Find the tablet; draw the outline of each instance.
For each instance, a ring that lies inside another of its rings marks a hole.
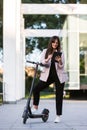
[[[53,53],[54,57],[59,56],[61,57],[62,53],[63,52],[55,52]]]
[[[60,56],[61,57],[62,52],[54,52],[53,56],[56,57],[56,56]]]
[[[62,52],[54,52],[52,59],[52,61],[55,61],[55,57],[58,56],[60,56],[61,58]]]

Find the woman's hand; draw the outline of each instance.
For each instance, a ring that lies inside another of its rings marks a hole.
[[[46,61],[44,62],[47,62],[52,58],[52,54],[48,55],[48,58],[44,60]]]

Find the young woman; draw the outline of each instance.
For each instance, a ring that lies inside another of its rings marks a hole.
[[[33,106],[31,110],[33,111],[31,112],[35,112],[38,108],[40,96],[40,91],[41,91],[49,86],[50,84],[55,83],[56,93],[55,91],[56,97],[56,119],[54,121],[55,123],[60,122],[60,115],[62,115],[62,111],[63,95],[64,86],[66,79],[67,81],[67,77],[64,70],[64,54],[61,49],[61,47],[59,37],[55,36],[53,36],[50,40],[48,46],[48,48],[43,50],[42,54],[41,55],[41,63],[49,65],[47,66],[49,67],[44,67],[42,73],[41,71],[40,79],[38,83],[34,88],[33,93]],[[54,60],[53,57],[54,52],[60,52],[62,53],[61,56],[56,56]]]

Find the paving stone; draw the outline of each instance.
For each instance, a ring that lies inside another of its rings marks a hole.
[[[26,104],[26,100],[21,100],[19,101],[15,104],[5,104],[0,106],[0,130],[45,130],[64,130],[87,130],[87,101],[69,100],[64,100],[63,105],[63,114],[61,118],[61,122],[59,123],[55,123],[53,122],[55,118],[56,114],[55,109],[55,100],[53,99],[51,100],[40,100],[39,111],[37,112],[41,113],[44,108],[48,108],[50,112],[49,115],[48,121],[44,123],[41,118],[35,119],[28,118],[25,125],[24,123],[23,125],[23,121],[22,116],[24,108]]]

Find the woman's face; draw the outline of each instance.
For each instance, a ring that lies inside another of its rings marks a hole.
[[[52,43],[52,48],[55,50],[58,46],[58,40],[57,39],[53,42]]]

